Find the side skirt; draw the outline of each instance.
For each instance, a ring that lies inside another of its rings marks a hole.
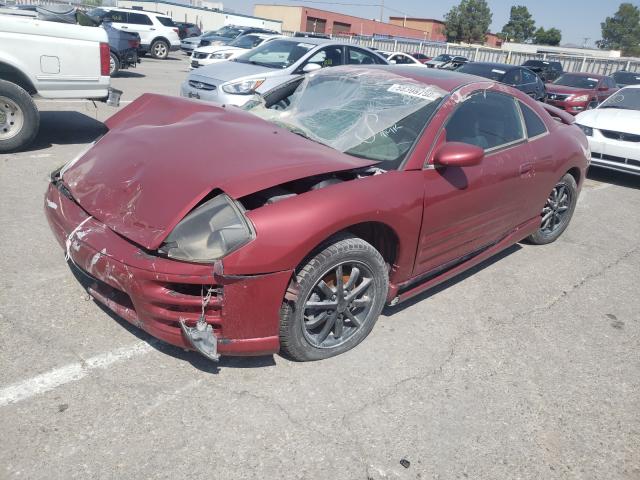
[[[505,237],[496,243],[472,253],[470,258],[466,256],[449,266],[447,265],[399,284],[391,284],[389,288],[389,293],[387,299],[387,305],[395,305],[413,297],[452,278],[461,273],[475,266],[512,245],[520,241],[533,233],[540,227],[540,219],[537,216],[521,225]]]

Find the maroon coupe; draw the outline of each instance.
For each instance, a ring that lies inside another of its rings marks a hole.
[[[280,351],[296,360],[316,360],[342,353],[360,343],[371,331],[384,305],[399,303],[475,265],[518,241],[546,244],[560,237],[570,221],[587,168],[587,140],[568,113],[536,102],[516,89],[477,77],[434,69],[350,66],[325,69],[285,85],[250,103],[244,110],[171,97],[145,94],[106,122],[109,130],[92,148],[52,174],[45,201],[47,219],[72,268],[86,277],[90,295],[113,312],[158,338],[177,346],[197,350],[213,360],[220,355],[253,355]]]

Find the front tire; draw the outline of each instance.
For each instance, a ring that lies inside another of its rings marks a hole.
[[[169,53],[169,46],[167,42],[163,40],[155,40],[151,45],[150,50],[151,54],[154,58],[163,60],[167,58]]]
[[[364,340],[372,330],[384,306],[388,289],[388,272],[384,259],[373,246],[361,239],[354,237],[340,236],[308,260],[297,272],[298,293],[296,301],[284,301],[281,310],[280,339],[282,353],[296,361],[310,361],[324,359],[346,352]]]
[[[556,184],[552,190],[545,204],[541,213],[541,227],[526,239],[531,243],[539,245],[546,244],[553,242],[559,238],[567,227],[572,217],[577,201],[578,194],[576,181],[572,175],[567,172]]]
[[[18,150],[27,146],[33,141],[39,129],[40,116],[36,106],[32,98],[29,93],[19,86],[13,83],[2,80],[0,80],[0,153],[5,153]]]

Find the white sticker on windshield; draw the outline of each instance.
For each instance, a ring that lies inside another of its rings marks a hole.
[[[598,82],[598,79],[596,78],[592,78],[588,77],[588,79],[589,81]]]
[[[636,80],[640,80],[640,77],[635,77]]]
[[[394,84],[386,90],[390,92],[402,94],[424,99],[430,101],[434,101],[442,96],[439,92],[430,87],[424,88],[419,87],[414,85],[408,85]]]
[[[503,74],[507,73],[503,70],[495,69],[490,70],[494,73]]]
[[[310,49],[315,47],[317,45],[312,44],[302,43],[298,43],[297,46],[300,47]]]

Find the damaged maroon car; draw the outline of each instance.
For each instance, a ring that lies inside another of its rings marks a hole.
[[[87,277],[90,295],[117,314],[161,340],[217,359],[219,355],[252,355],[282,352],[297,360],[317,360],[341,353],[360,343],[371,331],[384,305],[401,302],[475,265],[516,242],[549,243],[560,237],[572,216],[587,167],[587,140],[567,113],[536,102],[509,86],[454,72],[393,67],[338,67],[313,73],[304,80],[285,85],[240,109],[157,95],[144,95],[107,121],[108,132],[87,151],[54,173],[44,201],[48,222],[71,264]]]

